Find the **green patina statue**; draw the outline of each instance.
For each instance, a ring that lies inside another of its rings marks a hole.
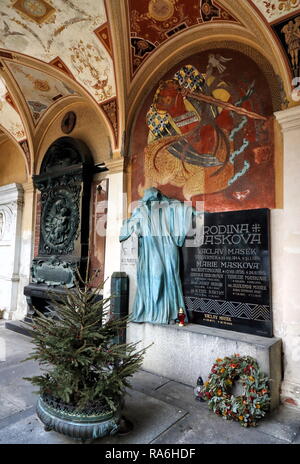
[[[139,256],[137,274],[137,290],[131,320],[135,322],[148,322],[160,324],[167,324],[177,319],[179,309],[185,307],[183,297],[179,266],[179,252],[178,247],[182,247],[189,232],[191,230],[193,215],[197,214],[190,204],[188,205],[177,200],[168,198],[155,188],[146,189],[142,199],[130,218],[124,222],[120,235],[120,242],[125,240],[135,232],[139,239]]]

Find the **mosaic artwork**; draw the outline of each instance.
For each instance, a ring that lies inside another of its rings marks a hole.
[[[138,117],[133,133],[131,149],[132,173],[132,195],[134,200],[142,196],[145,189],[153,186],[159,188],[165,195],[183,200],[204,200],[207,211],[216,211],[253,208],[258,207],[274,207],[273,121],[271,100],[267,82],[254,62],[240,52],[218,49],[197,54],[172,69],[158,84],[148,97]]]

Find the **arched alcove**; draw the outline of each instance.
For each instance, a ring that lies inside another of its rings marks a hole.
[[[51,143],[58,138],[65,135],[62,129],[62,123],[63,119],[68,112],[74,112],[76,119],[74,127],[69,135],[82,141],[88,146],[93,158],[95,164],[107,161],[111,155],[111,137],[104,120],[87,101],[79,100],[74,100],[62,106],[58,106],[51,111],[38,129],[36,136],[36,143],[35,172],[38,173],[46,150]]]
[[[20,147],[9,137],[0,131],[0,186],[2,186],[13,183],[17,183],[22,184],[27,182],[27,172],[26,165],[25,156]]]
[[[256,50],[248,46],[230,41],[208,43],[200,47],[199,51],[172,65],[162,76],[162,70],[157,70],[158,80],[140,103],[131,131],[129,153],[127,163],[131,174],[129,184],[132,200],[139,199],[146,187],[157,186],[164,194],[183,200],[204,201],[206,211],[220,211],[259,208],[274,208],[276,204],[274,132],[273,112],[279,108],[281,103],[280,83],[270,63]]]
[[[32,283],[25,287],[24,292],[28,298],[28,302],[44,312],[49,304],[49,289],[52,288],[58,295],[64,293],[64,287],[72,288],[77,277],[77,269],[84,273],[87,264],[89,241],[90,207],[91,185],[94,168],[93,160],[88,147],[80,140],[68,136],[64,136],[57,139],[49,146],[43,158],[39,174],[32,177],[34,184],[39,193],[37,200],[37,215],[35,239],[35,257],[32,264]]]

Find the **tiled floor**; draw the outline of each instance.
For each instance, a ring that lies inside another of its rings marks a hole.
[[[123,437],[117,436],[98,439],[94,443],[109,445],[126,444],[239,444],[277,444],[300,443],[300,413],[284,406],[281,407],[263,420],[258,427],[249,429],[242,428],[238,423],[224,421],[209,410],[206,403],[195,401],[192,387],[140,370],[132,380],[132,388],[126,398],[124,414],[134,425],[133,431]],[[43,444],[73,443],[72,440],[54,432],[46,432],[35,413],[35,405],[37,397],[32,391],[32,385],[22,378],[36,374],[40,369],[33,361],[21,362],[33,348],[29,338],[6,329],[3,324],[0,324],[0,342],[5,348],[5,356],[0,357],[0,444]]]

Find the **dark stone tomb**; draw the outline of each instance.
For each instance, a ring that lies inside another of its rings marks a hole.
[[[85,144],[79,140],[69,137],[61,137],[51,145],[44,156],[39,175],[32,176],[35,186],[40,192],[40,200],[41,206],[38,256],[33,259],[31,273],[31,283],[23,289],[30,309],[29,314],[34,314],[34,307],[44,313],[51,312],[51,300],[58,297],[65,292],[65,288],[73,288],[77,269],[84,273],[87,263],[89,235],[89,209],[92,177],[95,171],[91,154]],[[50,289],[52,295],[50,299]]]
[[[183,270],[182,277],[184,298],[190,322],[203,325],[269,337],[273,337],[272,322],[270,276],[269,229],[269,210],[265,209],[250,210],[218,213],[205,213],[203,243],[199,248],[184,247],[182,251]]]

